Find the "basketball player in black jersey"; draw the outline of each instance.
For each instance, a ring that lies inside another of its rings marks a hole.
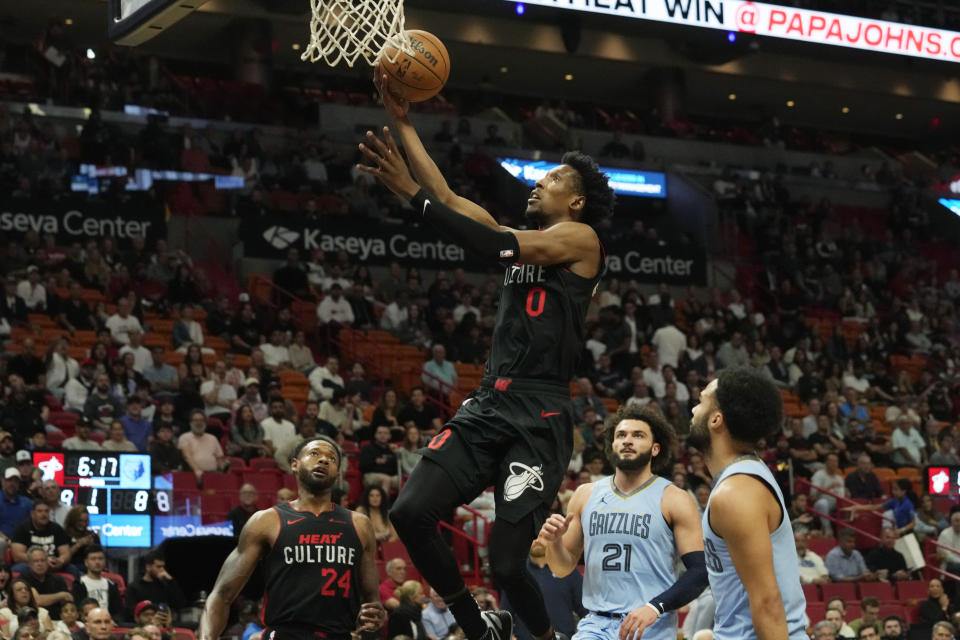
[[[538,180],[527,203],[526,216],[539,230],[516,230],[500,226],[485,209],[451,191],[406,116],[406,104],[380,90],[417,179],[413,179],[387,127],[382,140],[369,131],[361,150],[372,166],[360,167],[410,203],[419,217],[487,263],[504,262],[505,272],[490,355],[481,385],[427,447],[390,513],[392,521],[419,571],[448,604],[468,640],[510,640],[513,622],[508,612],[481,615],[462,580],[454,556],[437,531],[438,520],[494,484],[497,515],[488,546],[492,573],[534,636],[540,640],[554,637],[541,593],[525,567],[529,549],[557,493],[571,455],[574,418],[568,387],[584,344],[586,309],[605,268],[603,250],[592,226],[612,213],[613,195],[605,176],[590,157],[576,152],[565,154],[560,165]],[[377,76],[378,89],[385,86],[386,76]]]
[[[380,629],[385,619],[385,611],[379,600],[376,555],[377,544],[372,524],[367,517],[331,503],[331,489],[337,478],[342,453],[334,441],[323,436],[301,442],[292,454],[291,467],[298,480],[299,497],[295,500],[255,513],[243,528],[236,548],[225,561],[205,607],[198,631],[198,640],[218,640],[226,625],[230,605],[240,592],[259,562],[264,561],[266,576],[262,612],[263,640],[350,640],[352,631],[374,632]]]

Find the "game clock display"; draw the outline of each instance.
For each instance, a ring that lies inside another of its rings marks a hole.
[[[44,480],[53,479],[61,485],[61,501],[66,504],[78,504],[87,506],[91,528],[99,532],[102,542],[109,547],[151,547],[152,516],[168,514],[171,510],[172,498],[170,491],[153,489],[149,455],[141,454],[72,451],[63,453],[33,453],[34,464],[42,471]]]

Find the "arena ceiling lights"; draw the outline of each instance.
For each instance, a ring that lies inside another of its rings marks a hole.
[[[960,32],[932,28],[742,0],[504,0],[511,2],[682,25],[775,37],[817,44],[951,62],[960,62]]]

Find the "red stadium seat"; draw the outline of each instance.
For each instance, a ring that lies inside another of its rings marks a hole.
[[[216,493],[212,494],[205,494],[202,498],[202,511],[206,510],[228,512],[237,502],[237,497],[221,493]]]
[[[104,571],[102,573],[103,577],[107,578],[114,582],[117,586],[121,597],[125,597],[126,593],[126,584],[124,578],[119,574],[112,573]]]
[[[826,602],[835,597],[843,598],[847,602],[853,601],[857,599],[856,587],[854,583],[829,583],[820,585],[823,601]]]
[[[807,602],[817,602],[821,601],[821,597],[819,587],[817,584],[803,584],[802,589]]]
[[[384,560],[388,561],[395,558],[402,558],[406,561],[408,565],[412,565],[412,561],[403,543],[399,541],[395,541],[391,542],[381,542],[380,547],[381,553]]]
[[[275,458],[265,457],[261,457],[259,458],[253,458],[250,460],[249,467],[253,470],[274,469],[278,468]]]
[[[231,472],[248,470],[248,466],[245,460],[240,457],[232,456],[227,458],[230,464],[229,468]]]
[[[67,586],[67,591],[72,591],[75,579],[74,575],[67,573],[56,573],[56,575],[62,578],[65,582]]]
[[[896,600],[892,584],[888,582],[862,582],[858,584],[861,599],[868,597],[874,597],[881,601],[892,601]]]
[[[259,471],[248,471],[241,474],[243,483],[251,483],[261,492],[271,492],[276,493],[282,486],[282,481],[281,476],[278,470],[263,470]]]
[[[202,475],[202,485],[204,490],[214,490],[228,492],[235,492],[239,490],[240,485],[235,474],[227,473],[219,473],[209,472]]]
[[[810,538],[808,541],[808,549],[818,555],[823,559],[830,550],[837,546],[837,542],[835,538],[831,537],[825,537],[823,538]]]
[[[825,604],[822,602],[807,602],[806,607],[806,612],[808,617],[812,624],[816,624],[816,622],[823,620],[825,615]]]
[[[283,487],[291,490],[297,493],[298,487],[296,478],[292,473],[287,473],[282,476]]]
[[[897,583],[897,599],[903,602],[910,600],[924,601],[928,596],[927,582],[920,580],[913,580],[911,581],[903,581]]]
[[[190,471],[176,471],[172,473],[173,479],[173,485],[174,491],[197,491],[198,488],[196,475]]]
[[[196,640],[195,634],[192,630],[185,628],[180,628],[176,627],[173,629],[174,635],[174,640]]]

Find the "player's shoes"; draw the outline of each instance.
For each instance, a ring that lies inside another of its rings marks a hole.
[[[485,640],[511,640],[513,629],[513,620],[512,615],[509,611],[503,610],[498,611],[485,611],[480,613],[488,628],[489,634],[485,634]]]

